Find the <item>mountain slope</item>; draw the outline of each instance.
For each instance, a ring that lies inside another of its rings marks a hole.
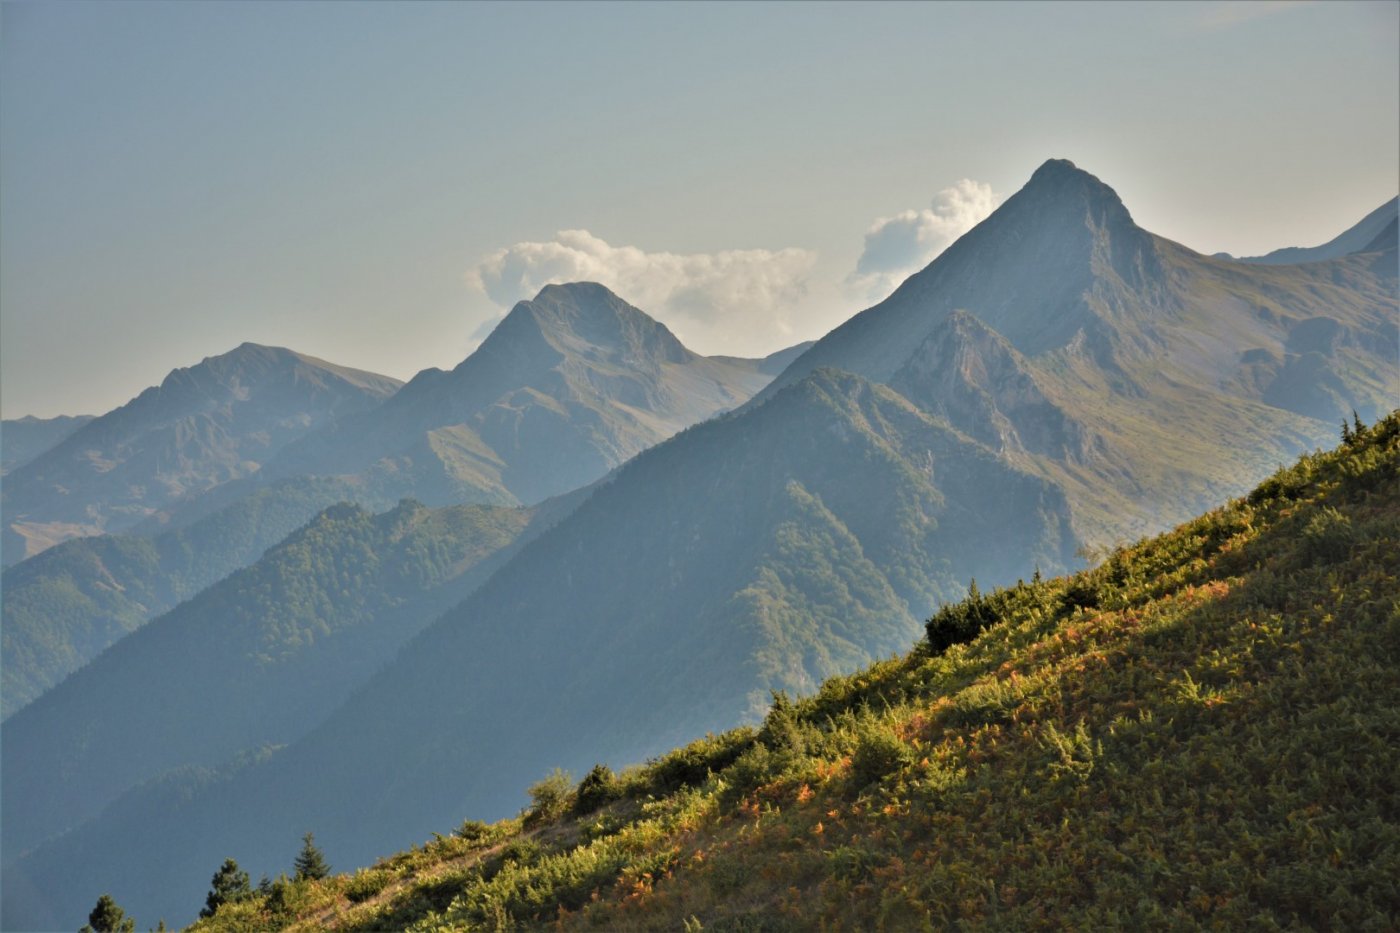
[[[328,509],[256,562],[124,638],[73,675],[4,722],[2,840],[6,859],[92,816],[126,789],[178,765],[218,765],[241,750],[293,740],[337,706],[416,632],[484,580],[536,517],[528,510],[462,506],[436,510],[409,502],[376,517],[351,504]]]
[[[91,415],[80,415],[41,419],[31,416],[15,419],[7,419],[0,423],[0,477],[33,459],[61,441],[92,419]]]
[[[361,861],[467,813],[503,815],[518,806],[517,788],[557,764],[579,769],[600,751],[617,760],[636,760],[696,732],[759,714],[771,689],[810,690],[831,673],[850,670],[908,644],[939,599],[958,595],[972,571],[986,581],[1009,580],[1031,566],[1065,567],[1074,549],[1064,500],[1049,484],[1005,465],[991,452],[916,409],[892,391],[846,374],[822,370],[755,410],[701,424],[632,460],[567,518],[527,546],[468,599],[433,625],[313,733],[233,777],[204,787],[178,812],[144,811],[139,796],[119,809],[160,836],[167,825],[188,844],[155,848],[136,860],[110,848],[112,814],[81,828],[62,845],[83,845],[82,864],[50,876],[45,855],[10,869],[43,890],[50,905],[74,901],[78,879],[119,871],[127,880],[119,899],[133,911],[176,917],[191,868],[218,857],[205,846],[227,846],[256,871],[275,871],[288,825],[313,827],[333,863]]]
[[[1277,249],[1263,256],[1242,258],[1237,261],[1260,264],[1290,264],[1328,260],[1355,253],[1377,251],[1391,248],[1395,245],[1396,235],[1394,228],[1400,209],[1400,199],[1391,198],[1355,225],[1324,244],[1311,248],[1293,247]]]
[[[591,483],[631,456],[686,427],[742,403],[771,379],[771,361],[700,357],[684,347],[669,330],[598,284],[577,283],[546,286],[535,299],[518,303],[475,352],[452,371],[429,370],[419,374],[383,408],[309,437],[286,450],[268,472],[274,476],[355,474],[366,487],[386,495],[412,495],[427,502],[482,501],[503,504],[530,503]]]
[[[171,528],[147,538],[137,535],[99,535],[68,540],[4,570],[0,583],[4,623],[0,653],[0,708],[7,717],[101,653],[115,641],[236,570],[246,566],[328,506],[354,497],[355,489],[332,479],[307,478],[260,488],[186,526]]]
[[[1276,464],[1333,435],[1337,420],[1356,410],[1369,419],[1388,409],[1400,392],[1394,349],[1400,341],[1396,248],[1301,265],[1249,265],[1207,257],[1139,228],[1111,188],[1067,161],[1051,160],[1036,171],[1025,187],[882,302],[832,331],[798,359],[750,404],[755,404],[819,366],[835,366],[896,387],[916,404],[944,414],[958,428],[990,442],[1017,464],[1066,488],[1081,535],[1100,542],[1159,529],[1246,487]],[[1052,418],[1045,437],[1021,437],[1041,413]],[[992,439],[987,419],[1004,435],[1019,420],[1022,430]]]
[[[4,563],[9,564],[70,537],[125,529],[188,495],[255,472],[285,445],[315,428],[377,405],[402,385],[396,380],[339,366],[281,348],[245,344],[228,353],[170,373],[160,386],[149,388],[127,404],[88,423],[47,452],[6,475],[4,486]]]
[[[578,787],[538,787],[525,819],[472,825],[359,870],[318,881],[280,883],[197,924],[196,930],[561,929],[712,930],[1300,927],[1358,929],[1393,927],[1400,860],[1400,619],[1400,415],[1392,415],[1330,453],[1305,457],[1249,495],[1156,539],[1117,552],[1095,571],[978,596],[937,616],[932,631],[956,618],[985,617],[990,626],[941,651],[924,644],[907,656],[825,684],[813,697],[774,704],[761,730],[744,729],[694,743],[616,778],[600,773]]]

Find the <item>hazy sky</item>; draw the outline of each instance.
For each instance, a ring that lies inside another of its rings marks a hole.
[[[777,4],[4,3],[0,8],[0,403],[5,417],[107,411],[179,367],[252,339],[404,378],[421,368],[458,364],[513,301],[552,279],[597,278],[670,326],[698,352],[758,355],[823,333],[882,294],[1019,187],[1046,157],[1067,157],[1115,187],[1141,225],[1202,251],[1249,255],[1328,240],[1400,189],[1400,2],[1369,3]]]

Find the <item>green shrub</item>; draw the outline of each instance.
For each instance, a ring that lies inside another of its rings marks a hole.
[[[387,871],[375,869],[360,869],[348,879],[344,891],[347,898],[353,902],[358,903],[368,900],[383,891],[388,885],[392,879],[392,875]]]
[[[1306,556],[1321,563],[1333,563],[1348,558],[1357,536],[1349,518],[1328,505],[1319,510],[1303,527],[1304,552]]]
[[[1000,615],[996,603],[1000,601],[998,591],[987,597],[979,591],[976,582],[971,580],[966,598],[960,602],[942,606],[926,624],[926,634],[928,646],[932,655],[939,655],[953,645],[969,642],[984,630],[997,622]]]
[[[745,727],[717,735],[709,735],[650,762],[643,772],[643,777],[651,792],[658,794],[669,794],[683,787],[703,784],[711,774],[724,770],[755,743],[755,730]]]
[[[852,785],[858,789],[866,787],[911,764],[913,760],[912,751],[907,744],[883,727],[871,726],[862,731],[852,758],[851,773]]]
[[[568,773],[556,768],[547,776],[527,789],[532,802],[525,814],[525,825],[535,825],[542,822],[549,822],[557,819],[567,811],[573,786],[572,780]]]
[[[1060,607],[1062,613],[1067,615],[1073,613],[1077,609],[1094,609],[1100,607],[1101,597],[1101,589],[1098,581],[1091,574],[1081,574],[1072,578],[1061,598]]]
[[[588,773],[577,788],[574,805],[574,812],[581,815],[591,813],[606,805],[621,796],[621,787],[612,769],[603,764],[597,764]]]
[[[493,836],[493,826],[482,821],[467,819],[455,830],[458,836],[468,842],[477,843],[486,841]]]

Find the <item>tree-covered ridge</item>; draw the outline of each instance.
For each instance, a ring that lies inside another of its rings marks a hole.
[[[981,593],[934,616],[927,641],[908,655],[829,682],[807,699],[777,697],[762,727],[707,738],[617,776],[598,768],[573,792],[553,778],[532,788],[533,807],[520,818],[488,826],[468,821],[456,832],[363,869],[229,905],[196,929],[454,930],[524,928],[747,930],[978,928],[1303,927],[1388,930],[1400,922],[1400,457],[1400,412],[1370,427],[1348,425],[1338,450],[1303,457],[1242,498],[1154,539],[1117,551],[1090,572]]]
[[[329,508],[258,560],[118,642],[87,666],[6,721],[3,766],[4,845],[7,859],[91,816],[129,788],[175,766],[219,764],[241,750],[291,741],[324,717],[425,625],[481,582],[531,521],[531,511],[468,505],[434,510],[407,500],[379,516],[347,503]]]
[[[131,535],[102,535],[68,540],[5,570],[0,581],[4,619],[0,660],[0,714],[7,717],[87,663],[120,638],[254,560],[329,505],[353,495],[348,484],[327,478],[305,478],[261,488],[191,523],[146,537]]]

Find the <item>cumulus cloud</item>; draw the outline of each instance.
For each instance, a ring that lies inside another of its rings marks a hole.
[[[947,246],[990,214],[1001,200],[986,183],[964,179],[935,195],[929,208],[905,211],[892,217],[878,219],[866,232],[864,249],[855,269],[846,284],[864,300],[879,300],[888,295],[902,280],[928,263]]]
[[[793,333],[794,307],[804,298],[816,259],[814,252],[793,248],[774,251],[759,249],[690,254],[646,251],[634,246],[614,246],[586,230],[563,230],[548,242],[521,242],[487,255],[468,275],[469,281],[502,307],[510,307],[518,300],[532,298],[544,285],[580,281],[597,281],[672,328],[682,340],[701,352],[737,352],[732,333],[742,331],[744,346],[776,346]]]

